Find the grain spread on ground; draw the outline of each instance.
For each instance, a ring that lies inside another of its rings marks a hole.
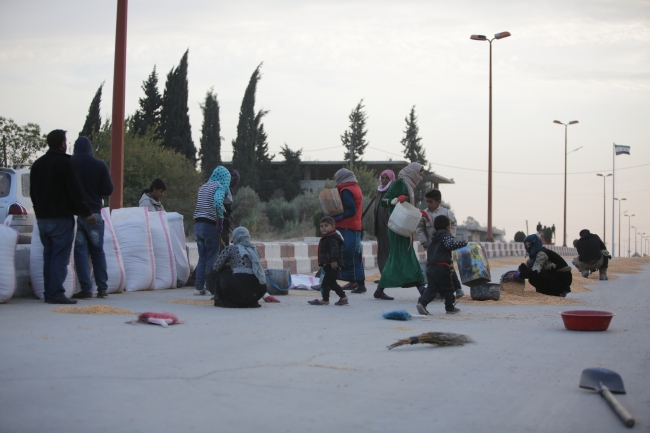
[[[78,307],[68,306],[64,306],[53,309],[52,312],[72,314],[92,314],[99,315],[122,314],[134,314],[132,311],[120,308],[118,308],[106,305],[94,305],[92,306]]]
[[[164,302],[170,303],[188,305],[197,305],[210,306],[214,306],[214,301],[209,299],[205,300],[187,299],[175,299],[171,300],[168,300]]]

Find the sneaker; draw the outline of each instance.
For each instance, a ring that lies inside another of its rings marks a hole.
[[[81,292],[75,294],[70,298],[75,299],[92,299],[92,292],[81,291]]]
[[[420,303],[418,303],[416,307],[418,312],[422,315],[430,315],[430,314],[424,305]]]
[[[589,276],[589,271],[587,270],[583,271],[581,273],[584,278],[588,278]]]
[[[318,299],[314,299],[316,300],[308,301],[308,304],[313,305],[329,305],[329,301],[322,301]]]
[[[77,300],[71,299],[66,298],[68,297],[61,297],[63,298],[59,298],[49,299],[45,301],[45,302],[49,304],[64,304],[66,305],[77,304]]]
[[[464,296],[465,294],[463,290],[462,289],[458,289],[457,291],[456,289],[455,295],[456,299],[458,299]]]
[[[349,305],[348,298],[346,297],[341,297],[335,304],[335,305],[340,306]]]
[[[563,292],[558,296],[562,297],[566,297],[566,295],[570,292]]]
[[[105,299],[108,298],[107,292],[104,290],[98,290],[96,297],[101,299]]]
[[[460,312],[461,310],[457,308],[455,308],[455,307],[451,310],[446,311],[446,314],[456,314]]]
[[[195,296],[202,296],[206,294],[206,291],[204,290],[197,290],[199,289],[195,290],[194,295]]]
[[[314,290],[319,291],[321,290],[321,286],[319,285],[315,285],[311,286],[311,289]]]
[[[607,281],[608,279],[608,278],[607,274],[606,269],[600,269],[599,272],[599,279],[602,281]]]

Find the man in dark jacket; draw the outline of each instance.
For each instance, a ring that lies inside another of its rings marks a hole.
[[[47,137],[48,151],[32,165],[30,177],[30,195],[33,203],[41,241],[44,249],[43,253],[44,259],[43,271],[44,275],[44,299],[46,303],[57,304],[73,304],[78,301],[66,298],[63,284],[66,278],[74,236],[74,214],[84,218],[88,224],[95,224],[95,218],[84,198],[71,157],[67,153],[66,130],[52,130]]]
[[[573,263],[581,273],[583,277],[588,278],[590,273],[598,270],[600,280],[608,280],[607,274],[608,262],[611,257],[600,237],[595,234],[591,234],[589,230],[585,229],[580,232],[580,239],[573,242],[578,252],[578,257],[573,259]]]
[[[87,299],[92,298],[92,285],[90,275],[90,265],[88,257],[90,253],[92,262],[95,280],[98,289],[97,298],[107,298],[107,269],[106,260],[103,248],[104,238],[104,223],[101,213],[103,202],[102,196],[109,196],[113,191],[113,185],[108,168],[105,162],[94,157],[90,140],[81,135],[75,142],[72,160],[79,179],[84,197],[95,217],[96,223],[88,224],[84,218],[77,218],[77,231],[75,241],[74,254],[75,266],[81,287],[81,291],[72,297],[76,299]]]

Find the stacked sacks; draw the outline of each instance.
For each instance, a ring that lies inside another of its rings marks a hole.
[[[177,287],[184,287],[189,279],[191,272],[190,266],[187,254],[187,246],[185,240],[185,233],[184,229],[183,216],[176,212],[167,212],[167,219],[172,237],[172,244],[176,267],[176,271]]]
[[[30,277],[32,288],[36,297],[40,299],[44,299],[43,251],[44,249],[40,238],[37,221],[35,219],[33,227],[32,238],[30,252]],[[70,256],[70,260],[67,269],[67,276],[64,282],[65,296],[69,298],[74,294],[76,286],[76,275],[74,265],[74,237],[73,235],[72,246]],[[74,231],[76,232],[76,221]]]
[[[112,223],[122,256],[126,278],[125,285],[125,291],[150,290],[155,287],[156,279],[156,262],[154,258],[153,244],[150,229],[148,209],[143,207],[114,209],[111,214]]]
[[[19,236],[18,232],[6,226],[0,226],[0,303],[5,303],[12,297],[15,292],[17,285],[16,277],[15,254],[16,248],[18,244]]]
[[[153,245],[153,249],[155,264],[155,282],[154,289],[166,289],[175,288],[177,283],[176,272],[176,265],[172,243],[172,237],[167,220],[167,213],[163,211],[161,212],[149,212],[149,226]]]

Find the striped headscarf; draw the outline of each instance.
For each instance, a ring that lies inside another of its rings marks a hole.
[[[231,176],[230,172],[226,168],[222,166],[218,166],[213,172],[208,182],[215,182],[219,184],[215,191],[214,196],[214,206],[217,211],[219,219],[223,219],[225,210],[223,202],[225,197],[228,192],[230,184]]]

